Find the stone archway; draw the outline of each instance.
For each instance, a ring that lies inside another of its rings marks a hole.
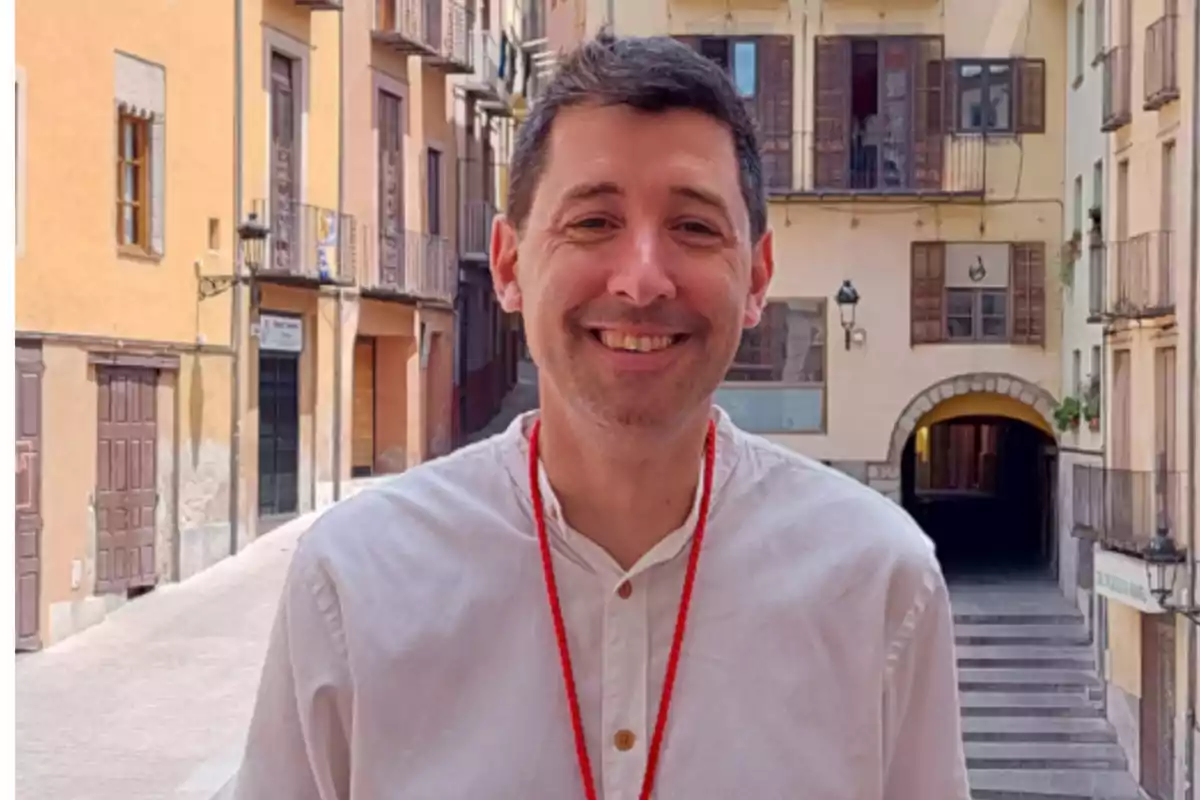
[[[920,418],[943,401],[956,396],[974,393],[991,393],[1010,397],[1034,409],[1047,423],[1050,430],[1054,430],[1053,409],[1057,403],[1052,394],[1034,383],[1007,373],[979,372],[948,377],[936,383],[914,396],[905,407],[894,426],[889,442],[887,461],[868,465],[868,484],[894,500],[900,500],[901,457],[907,442]]]

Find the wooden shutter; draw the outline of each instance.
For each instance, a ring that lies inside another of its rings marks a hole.
[[[1045,83],[1045,61],[1041,59],[1017,59],[1014,64],[1015,115],[1015,128],[1017,133],[1045,133],[1046,88]]]
[[[1014,243],[1011,247],[1011,264],[1010,283],[1012,318],[1012,342],[1022,344],[1043,344],[1045,321],[1045,244],[1041,242]]]
[[[961,72],[961,59],[947,59],[942,62],[942,69],[945,115],[945,129],[948,134],[961,131],[961,121],[959,79]]]
[[[913,344],[938,342],[944,340],[944,311],[943,306],[945,275],[945,245],[940,242],[918,242],[912,244],[911,263],[911,340]]]
[[[849,151],[851,56],[850,38],[846,37],[817,37],[815,55],[814,138],[813,150],[814,168],[814,189],[844,189],[849,187],[848,155]]]
[[[941,190],[943,181],[943,147],[945,127],[943,40],[940,36],[916,37],[912,43],[914,51],[911,58],[914,72],[915,97],[916,105],[913,123],[913,185],[920,190]]]
[[[780,35],[758,37],[758,93],[754,110],[758,125],[759,145],[763,161],[765,189],[786,192],[793,188],[793,37]]]

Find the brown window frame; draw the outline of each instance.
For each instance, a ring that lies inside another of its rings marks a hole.
[[[1016,67],[1013,59],[982,59],[958,59],[953,63],[954,75],[954,106],[958,111],[952,121],[953,128],[957,133],[978,134],[1011,134],[1017,131],[1016,117],[1017,105],[1015,101],[1016,83]],[[969,67],[979,67],[982,80],[983,95],[990,98],[993,85],[998,85],[1007,89],[1007,125],[963,125],[961,111],[964,103],[963,94],[969,88],[965,83],[971,79],[963,75],[963,70]],[[994,78],[990,69],[995,66],[1003,66],[1007,68],[1006,76],[1002,79]]]
[[[951,68],[946,82],[949,98],[950,118],[948,128],[957,135],[1009,136],[1046,133],[1047,99],[1046,60],[1038,58],[963,58],[949,60]],[[964,86],[963,67],[980,66],[985,77],[984,88],[990,92],[992,73],[987,68],[998,64],[1008,66],[1007,74],[1000,84],[1008,86],[1008,126],[963,126],[961,118]]]
[[[151,253],[151,216],[150,177],[151,161],[150,144],[152,120],[123,112],[118,114],[117,131],[116,227],[117,245],[122,250],[144,255]],[[136,184],[132,200],[126,200],[126,169],[129,165],[134,167]],[[125,221],[126,208],[134,208],[134,237],[131,241],[126,238]],[[125,133],[128,127],[132,127],[134,134],[132,153],[127,153]]]
[[[945,324],[943,330],[944,341],[951,343],[969,342],[988,343],[1005,343],[1011,340],[1011,289],[1007,287],[974,288],[966,287],[944,287]],[[950,323],[951,319],[960,319],[964,316],[952,313],[950,300],[951,296],[971,296],[971,313],[970,317],[971,333],[967,336],[957,336],[953,334]],[[1003,314],[985,314],[983,300],[984,296],[999,296],[1003,298]],[[988,335],[984,333],[984,319],[1001,319],[1003,327],[1003,333],[999,335]]]

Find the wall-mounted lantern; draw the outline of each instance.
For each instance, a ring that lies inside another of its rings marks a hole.
[[[840,321],[845,333],[845,350],[851,350],[852,336],[855,329],[856,319],[856,308],[860,299],[860,295],[850,280],[846,278],[840,287],[835,297],[835,301],[838,305],[840,314]]]

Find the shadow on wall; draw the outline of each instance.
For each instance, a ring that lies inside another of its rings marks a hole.
[[[189,393],[189,434],[191,441],[192,468],[196,469],[199,463],[203,425],[204,394],[203,371],[199,356],[192,358]]]

